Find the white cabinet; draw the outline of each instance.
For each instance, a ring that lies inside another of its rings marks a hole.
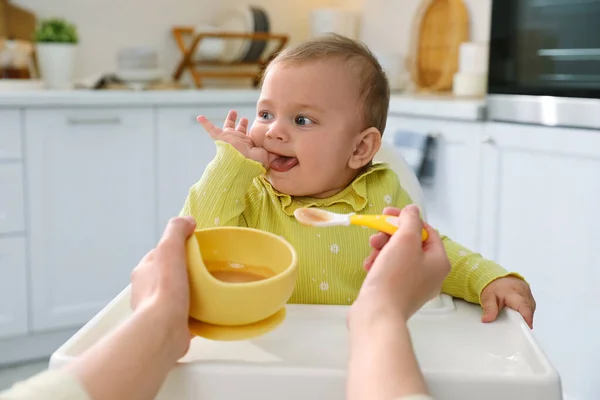
[[[89,108],[27,110],[26,115],[26,153],[28,207],[29,213],[31,322],[35,332],[78,326],[86,322],[129,283],[131,271],[143,255],[156,244],[156,194],[155,131],[153,110],[149,108],[96,108]]]
[[[162,107],[157,109],[158,151],[158,187],[159,229],[162,230],[170,218],[178,215],[182,208],[190,187],[200,179],[208,163],[213,159],[216,152],[214,141],[195,119],[201,113],[207,117],[210,121],[221,126],[230,108],[236,109],[241,117],[247,117],[252,125],[256,112],[255,104],[249,104],[241,107],[228,107],[180,108]]]
[[[596,131],[491,123],[486,128],[488,139],[483,150],[482,165],[481,234],[484,253],[509,269],[522,273],[529,281],[538,304],[534,333],[562,376],[565,392],[574,398],[589,399],[600,399],[600,387],[591,383],[597,380],[597,366],[600,359],[600,295],[600,247],[597,242],[600,223],[600,132]]]
[[[9,162],[5,164],[0,159],[0,234],[15,233],[24,231],[24,195],[22,166],[21,162]]]
[[[9,159],[22,159],[21,127],[21,111],[18,109],[4,109],[0,111],[0,159],[4,160]]]
[[[479,250],[480,246],[477,232],[479,212],[479,200],[478,196],[479,180],[479,164],[480,144],[484,127],[482,122],[454,121],[415,118],[390,115],[383,139],[392,142],[394,134],[398,131],[408,131],[426,134],[434,134],[437,138],[437,156],[434,181],[429,185],[423,187],[428,219],[431,224],[443,234],[472,250]]]
[[[5,238],[0,238],[0,337],[1,339],[27,334],[28,324],[27,312],[28,310],[27,287],[26,256],[25,239],[21,237],[9,237]]]

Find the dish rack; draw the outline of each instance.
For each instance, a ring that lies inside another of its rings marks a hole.
[[[252,78],[253,87],[258,87],[263,72],[270,61],[285,47],[289,40],[288,36],[284,34],[260,33],[216,32],[195,32],[193,27],[179,26],[172,29],[173,36],[182,55],[181,59],[173,74],[173,81],[178,83],[186,69],[190,72],[193,78],[196,88],[202,88],[204,78]],[[208,38],[218,38],[228,40],[245,39],[255,41],[275,42],[274,48],[254,61],[194,60],[196,50],[203,40]],[[192,38],[190,45],[186,46],[185,39]],[[241,69],[238,67],[254,67],[250,70]]]

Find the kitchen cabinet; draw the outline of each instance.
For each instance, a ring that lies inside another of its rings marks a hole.
[[[0,109],[0,160],[13,160],[22,158],[21,126],[21,111],[17,108],[11,108],[7,109]]]
[[[435,135],[437,146],[435,168],[435,175],[432,183],[428,185],[423,185],[423,189],[428,219],[431,224],[442,233],[472,250],[479,250],[480,246],[478,232],[479,204],[479,169],[481,142],[483,135],[484,123],[476,121],[450,121],[437,119],[415,118],[390,114],[383,139],[392,143],[394,134],[399,131],[407,131]]]
[[[23,170],[21,161],[9,162],[0,161],[0,234],[12,234],[24,231],[24,205]]]
[[[157,108],[158,160],[158,188],[159,230],[161,231],[171,217],[179,215],[191,186],[199,180],[206,166],[214,157],[216,153],[216,148],[213,140],[197,121],[196,117],[201,113],[217,125],[221,125],[230,109],[236,109],[239,116],[248,118],[251,124],[254,119],[256,112],[255,106],[246,105],[240,106],[226,106],[197,108],[187,107],[161,107]]]
[[[26,111],[26,159],[29,220],[31,327],[33,333],[80,326],[92,317],[129,283],[131,271],[144,254],[155,245],[158,234],[156,227],[156,174],[154,113],[152,108],[83,108],[30,109]]]
[[[5,237],[0,239],[0,339],[3,339],[26,334],[28,329],[27,320],[28,301],[27,294],[27,285],[26,254],[25,239],[22,237]]]
[[[597,381],[597,364],[600,357],[600,298],[597,293],[600,286],[600,254],[597,237],[600,218],[600,132],[596,131],[494,123],[488,123],[486,127],[486,143],[482,146],[481,215],[480,233],[484,253],[505,267],[523,274],[531,285],[537,304],[534,333],[561,375],[566,393],[574,398],[589,399],[600,398],[600,387],[591,383]]]

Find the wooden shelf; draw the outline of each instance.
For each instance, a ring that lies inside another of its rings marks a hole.
[[[186,69],[190,72],[197,88],[201,88],[203,78],[252,78],[253,87],[258,87],[263,71],[268,64],[287,44],[289,37],[283,34],[257,33],[213,32],[202,32],[196,33],[192,27],[184,26],[179,26],[172,29],[172,33],[183,58],[180,61],[173,74],[173,80],[178,83]],[[219,38],[228,40],[237,39],[259,40],[267,42],[272,41],[277,43],[273,50],[263,54],[255,61],[235,61],[229,62],[223,61],[195,60],[193,57],[201,41],[208,38]],[[238,67],[257,67],[253,70],[241,71],[232,69]],[[186,47],[186,40],[192,39],[190,45]],[[213,68],[208,70],[200,68]]]

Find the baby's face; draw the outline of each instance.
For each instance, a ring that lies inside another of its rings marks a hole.
[[[361,128],[360,119],[362,108],[357,83],[340,61],[317,61],[292,65],[284,64],[273,64],[265,77],[257,107],[257,115],[249,133],[257,146],[262,146],[273,155],[266,177],[277,191],[295,196],[328,197],[344,189],[355,176],[358,170],[349,167],[348,162],[354,151]]]

